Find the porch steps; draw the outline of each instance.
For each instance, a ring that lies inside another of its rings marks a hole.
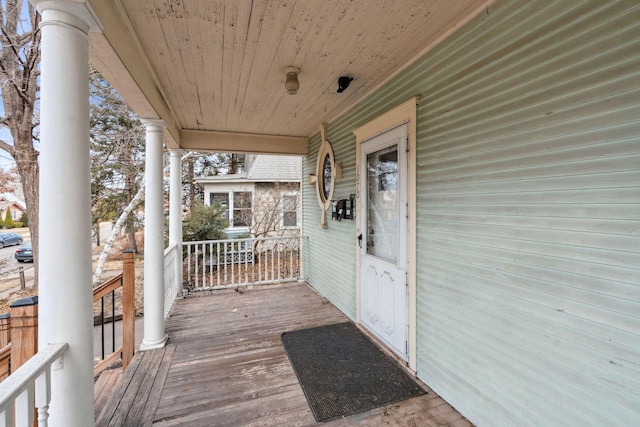
[[[175,351],[176,347],[168,344],[165,348],[137,352],[122,378],[97,418],[95,425],[101,427],[114,426],[151,426]]]

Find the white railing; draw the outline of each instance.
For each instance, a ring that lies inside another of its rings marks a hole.
[[[305,238],[298,236],[285,237],[253,238],[191,242],[183,242],[183,263],[184,267],[183,280],[187,292],[245,286],[251,287],[257,284],[277,283],[303,280],[302,259]]]
[[[179,293],[181,293],[181,273],[182,269],[181,258],[181,245],[175,244],[165,249],[164,254],[164,285],[165,289],[164,296],[164,314],[166,319],[168,315],[172,305]]]
[[[0,384],[0,427],[9,427],[13,426],[20,427],[28,427],[33,424],[35,411],[37,408],[38,420],[38,426],[43,427],[48,426],[48,410],[51,397],[51,368],[60,359],[70,346],[66,343],[61,344],[50,344],[41,350]]]

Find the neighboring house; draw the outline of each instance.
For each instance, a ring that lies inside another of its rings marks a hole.
[[[22,216],[26,211],[26,206],[25,202],[14,195],[9,193],[0,194],[0,214],[3,221],[5,219],[7,210],[9,210],[11,217],[14,222],[20,220]]]
[[[296,156],[248,155],[245,162],[245,170],[235,174],[197,178],[196,182],[204,189],[204,205],[220,204],[225,210],[224,215],[229,223],[227,234],[231,237],[247,234],[257,237],[298,234],[300,229],[300,204],[301,158]]]

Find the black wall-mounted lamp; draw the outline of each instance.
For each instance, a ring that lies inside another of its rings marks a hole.
[[[340,76],[338,80],[338,86],[337,93],[341,93],[348,88],[349,85],[353,78],[346,76]]]

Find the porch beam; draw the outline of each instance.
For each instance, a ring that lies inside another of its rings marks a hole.
[[[241,153],[264,154],[295,155],[308,155],[309,151],[309,141],[307,137],[284,136],[278,135],[254,134],[230,132],[213,131],[193,130],[183,129],[180,134],[180,143],[182,148],[186,150],[198,151],[234,152]]]
[[[91,20],[91,13],[78,2],[44,1],[35,3],[42,17],[40,27],[42,32],[41,83],[39,209],[39,275],[38,347],[44,348],[51,343],[68,343],[69,349],[60,363],[56,363],[51,372],[51,399],[49,424],[56,426],[92,426],[94,417],[93,384],[93,350],[91,237],[89,149],[88,30],[97,24]],[[60,215],[60,206],[64,206],[65,215]]]
[[[146,350],[163,347],[167,339],[164,328],[164,213],[163,190],[163,131],[166,125],[161,120],[153,119],[143,119],[142,121],[146,128],[145,188],[144,275],[144,335],[140,350]]]

